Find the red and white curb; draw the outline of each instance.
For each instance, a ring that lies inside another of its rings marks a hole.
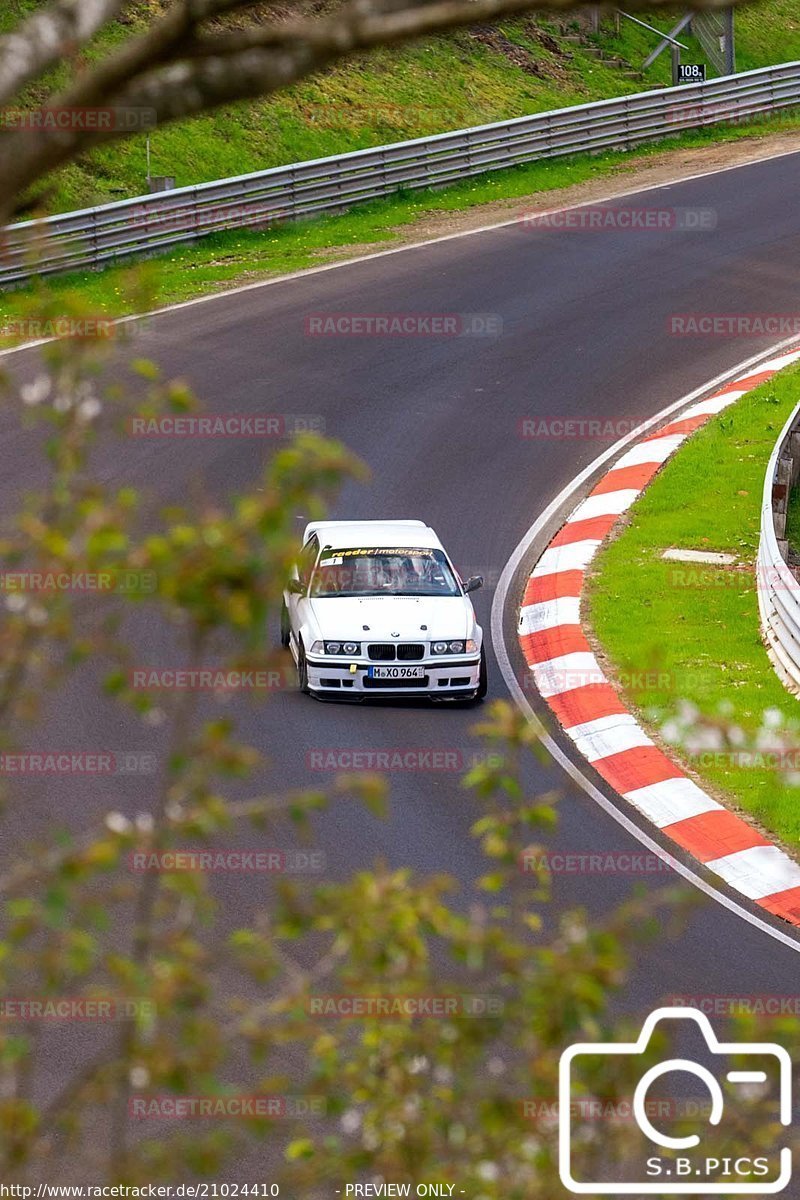
[[[647,436],[622,455],[576,508],[545,550],[528,578],[519,617],[518,634],[522,652],[537,688],[580,753],[611,786],[668,837],[742,895],[794,925],[800,925],[800,865],[761,835],[754,827],[707,795],[646,734],[603,672],[582,629],[580,611],[586,569],[619,518],[646,487],[663,464],[688,437],[712,417],[786,366],[800,360],[798,348],[762,363],[755,372],[727,384],[711,396],[691,406],[663,428]]]

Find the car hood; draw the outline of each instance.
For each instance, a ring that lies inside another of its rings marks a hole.
[[[363,641],[465,639],[473,634],[474,616],[470,602],[465,597],[333,597],[316,597],[311,602],[311,609],[321,637],[329,639]]]

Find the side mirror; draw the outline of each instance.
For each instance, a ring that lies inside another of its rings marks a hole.
[[[305,586],[300,579],[293,578],[289,580],[287,587],[287,591],[292,594],[301,595],[305,595]]]
[[[482,587],[485,579],[479,575],[477,576],[473,576],[468,579],[464,585],[464,592],[469,593]]]

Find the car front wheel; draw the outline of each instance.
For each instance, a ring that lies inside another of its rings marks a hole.
[[[474,698],[476,702],[480,702],[486,697],[488,689],[488,674],[485,650],[482,646],[480,661],[479,684]]]
[[[302,642],[300,640],[298,648],[297,670],[298,678],[298,686],[301,693],[309,695],[308,674],[307,663]]]
[[[280,621],[280,641],[283,648],[288,650],[290,643],[290,625],[289,614],[285,602],[282,601]]]

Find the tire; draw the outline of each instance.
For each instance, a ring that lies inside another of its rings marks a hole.
[[[289,614],[285,602],[282,602],[280,620],[280,641],[281,645],[284,649],[288,649],[290,645],[290,631]]]
[[[480,703],[485,699],[488,689],[488,674],[485,650],[483,645],[481,649],[479,680],[478,688],[475,694],[474,699],[475,703]]]
[[[298,648],[297,673],[298,677],[298,686],[301,693],[307,695],[310,693],[308,681],[308,672],[306,658],[302,641],[300,641]]]

